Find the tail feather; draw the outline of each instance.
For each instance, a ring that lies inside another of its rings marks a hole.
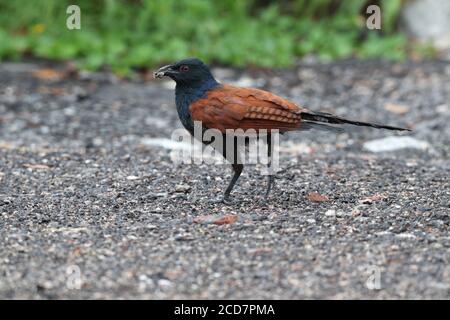
[[[306,131],[312,129],[317,129],[321,131],[341,132],[345,131],[344,130],[343,128],[333,126],[326,124],[310,121],[302,121],[301,126],[299,130],[302,131]]]
[[[301,112],[301,117],[309,123],[313,122],[335,124],[349,124],[358,126],[362,126],[371,127],[379,129],[397,130],[402,131],[411,131],[410,129],[373,123],[358,121],[351,120],[340,117],[329,113],[319,112],[314,112],[307,110],[309,111]]]

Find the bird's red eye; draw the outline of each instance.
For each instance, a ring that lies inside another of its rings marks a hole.
[[[183,65],[180,67],[180,71],[185,72],[189,71],[189,67],[187,65]]]

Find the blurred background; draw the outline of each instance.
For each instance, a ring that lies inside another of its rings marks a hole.
[[[350,57],[367,58],[379,58],[399,61],[409,58],[431,58],[439,56],[440,52],[433,42],[433,36],[448,32],[450,28],[446,22],[439,23],[439,16],[443,14],[442,21],[448,20],[450,14],[445,1],[421,0],[410,1],[394,0],[369,1],[365,0],[285,0],[281,1],[265,0],[238,1],[230,0],[215,1],[195,0],[83,0],[76,1],[60,0],[41,0],[32,4],[26,0],[7,1],[0,0],[0,59],[18,59],[28,56],[62,60],[74,59],[78,68],[94,70],[108,65],[115,73],[126,74],[133,68],[146,68],[189,56],[196,56],[208,61],[234,66],[277,67],[287,67],[293,64],[297,58],[312,55],[322,60],[331,60]],[[381,7],[382,17],[382,30],[369,30],[366,25],[368,15],[365,10],[371,3]],[[69,30],[66,26],[67,17],[66,8],[72,4],[77,4],[81,10],[81,30]],[[414,24],[421,24],[419,28],[414,28]],[[424,20],[429,15],[429,21]]]

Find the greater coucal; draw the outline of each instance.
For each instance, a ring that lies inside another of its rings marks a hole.
[[[269,92],[253,88],[243,88],[217,82],[207,66],[201,60],[194,58],[189,58],[177,62],[173,64],[162,67],[154,73],[155,78],[169,77],[176,82],[175,95],[177,112],[184,127],[193,135],[194,131],[194,121],[200,121],[204,129],[218,129],[226,142],[226,129],[253,129],[257,131],[265,128],[268,145],[268,156],[271,157],[272,148],[271,143],[271,130],[278,130],[281,134],[287,131],[306,130],[311,128],[328,129],[337,129],[329,124],[347,124],[392,130],[410,130],[402,128],[372,123],[349,120],[329,113],[315,112],[299,106],[288,100]],[[238,159],[237,144],[233,144],[233,157],[227,156],[227,147],[225,143],[223,149],[218,151],[231,163],[234,173],[233,177],[226,190],[222,199],[225,203],[229,202],[230,194],[243,169],[243,165]],[[266,198],[269,194],[275,177],[269,174]],[[206,144],[211,141],[201,141]]]

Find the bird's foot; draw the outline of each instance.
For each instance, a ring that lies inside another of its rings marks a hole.
[[[227,205],[232,205],[236,203],[237,202],[229,197],[223,197],[222,199],[222,203],[226,204]]]
[[[275,182],[275,175],[269,175],[268,178],[268,182],[266,192],[264,198],[264,202],[267,202],[271,191],[273,186],[274,186]]]
[[[235,204],[235,200],[232,199],[228,196],[223,196],[209,200],[210,203],[216,204],[220,204],[231,205]]]
[[[291,165],[283,169],[277,171],[276,178],[279,179],[281,178],[283,174],[287,172],[291,169],[299,166],[297,165],[299,164],[294,164],[292,165]]]

